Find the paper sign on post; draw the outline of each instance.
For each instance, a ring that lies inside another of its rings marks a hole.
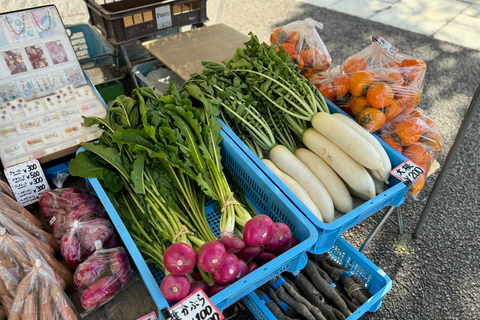
[[[171,316],[169,320],[221,320],[225,318],[216,307],[212,303],[200,287],[198,289],[178,303],[171,308],[169,310]]]
[[[172,25],[172,20],[170,8],[170,4],[165,6],[155,8],[155,13],[157,25],[157,29],[162,29],[173,26]]]
[[[425,174],[426,170],[422,167],[412,161],[408,159],[402,163],[394,169],[390,171],[390,175],[391,174],[403,182],[407,184],[415,182],[418,179],[424,174]]]
[[[137,319],[138,320],[158,320],[157,316],[156,316],[155,312],[152,312],[148,314]]]
[[[42,193],[50,189],[40,164],[37,160],[33,160],[4,169],[5,175],[15,195],[17,201],[20,205],[25,206],[37,202]]]

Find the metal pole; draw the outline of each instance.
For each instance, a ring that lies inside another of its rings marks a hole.
[[[138,84],[136,77],[133,72],[132,70],[132,66],[129,58],[128,53],[124,45],[122,44],[121,43],[120,47],[122,51],[127,64],[127,66],[130,72],[133,82],[135,86],[135,87],[139,87]]]
[[[397,222],[399,230],[399,234],[403,234],[404,232],[404,230],[403,219],[401,206],[399,206],[396,208],[397,218]]]
[[[394,206],[391,206],[385,215],[382,219],[373,230],[367,238],[362,245],[359,250],[359,252],[363,253],[363,252],[367,247],[369,244],[373,239],[379,232],[384,224],[388,219],[391,214],[395,208]]]
[[[423,226],[427,218],[436,196],[442,186],[444,178],[447,174],[449,168],[455,157],[457,150],[461,143],[465,135],[469,125],[474,115],[477,108],[480,103],[479,94],[480,96],[480,85],[478,86],[470,105],[466,112],[461,125],[455,139],[453,144],[445,160],[444,164],[434,185],[426,204],[420,217],[412,237],[417,238],[420,233]]]

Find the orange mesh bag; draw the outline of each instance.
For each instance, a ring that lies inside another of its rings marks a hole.
[[[308,79],[314,74],[320,72],[325,72],[331,66],[331,57],[316,28],[323,30],[323,24],[308,18],[303,21],[296,21],[281,27],[274,29],[270,37],[271,44],[279,46],[277,50],[283,49],[299,67],[303,75]]]

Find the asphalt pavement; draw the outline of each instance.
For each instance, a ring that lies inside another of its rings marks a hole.
[[[401,206],[405,228],[403,236],[399,234],[394,214],[365,251],[365,256],[385,271],[393,280],[393,288],[384,298],[382,307],[375,313],[367,313],[360,319],[480,319],[479,260],[480,244],[479,237],[480,227],[479,210],[480,190],[477,182],[480,162],[479,117],[478,112],[474,118],[433,206],[419,239],[412,240],[412,234],[438,173],[431,176],[417,199],[408,197]],[[426,61],[427,69],[420,105],[438,124],[445,147],[437,160],[442,165],[453,142],[467,108],[479,83],[480,65],[480,52],[422,35],[361,18],[295,1],[279,0],[273,4],[269,1],[221,1],[209,0],[209,16],[213,23],[225,23],[244,33],[251,31],[265,41],[275,27],[310,17],[325,24],[321,36],[333,59],[332,66],[338,65],[348,57],[369,45],[373,35],[382,35],[404,53]],[[358,249],[384,213],[379,212],[348,231],[342,236]],[[248,312],[240,312],[234,319],[254,319]]]

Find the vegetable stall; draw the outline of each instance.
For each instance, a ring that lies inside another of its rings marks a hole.
[[[375,312],[392,285],[389,277],[341,237],[342,233],[386,207],[401,205],[407,193],[415,197],[423,186],[426,174],[407,182],[391,172],[410,159],[425,174],[441,151],[441,139],[435,122],[418,107],[426,66],[421,60],[392,51],[381,37],[336,67],[331,67],[334,60],[319,35],[320,23],[307,19],[273,29],[269,43],[262,43],[252,32],[239,46],[222,48],[222,60],[197,62],[188,77],[182,69],[183,84],[169,83],[168,90],[160,93],[154,86],[138,86],[128,95],[119,95],[101,112],[81,112],[81,127],[96,133],[78,141],[78,152],[66,156],[68,163],[57,165],[44,161],[45,172],[55,187],[42,192],[38,200],[38,217],[24,207],[6,169],[6,181],[0,179],[0,251],[0,300],[7,319],[76,319],[92,315],[137,282],[143,282],[156,305],[159,318],[178,318],[178,303],[202,290],[219,312],[241,300],[258,319],[359,319],[366,311]],[[214,26],[181,33],[193,42],[198,38],[215,36]],[[65,187],[65,181],[73,176],[85,182],[85,188]],[[155,56],[157,45],[169,37],[163,37],[144,44]],[[87,84],[97,98],[105,104],[93,86]],[[3,95],[2,102],[8,106],[9,97]]]

